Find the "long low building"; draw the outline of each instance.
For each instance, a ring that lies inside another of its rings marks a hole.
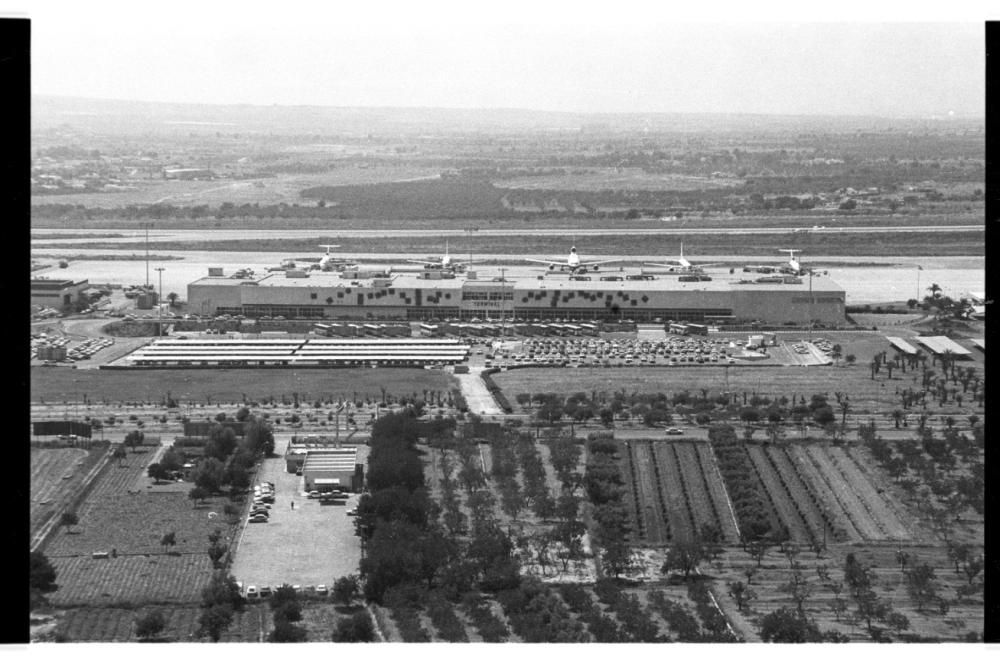
[[[187,366],[198,367],[221,366],[290,367],[329,366],[422,366],[430,364],[456,364],[467,359],[470,347],[456,339],[399,338],[395,339],[216,339],[208,340],[186,339],[172,339],[158,340],[140,348],[123,359],[117,367]]]
[[[757,321],[774,325],[819,323],[836,326],[844,322],[845,291],[829,278],[756,280],[730,275],[709,281],[681,281],[674,275],[602,278],[599,271],[581,278],[562,273],[479,280],[463,273],[451,278],[427,278],[428,274],[393,273],[386,277],[352,279],[330,272],[288,272],[249,278],[205,277],[188,284],[189,310],[202,315],[282,316],[290,318],[361,320],[443,320],[447,319],[590,320],[678,321],[735,323]]]
[[[945,336],[926,336],[917,338],[918,342],[926,347],[933,353],[937,355],[948,353],[961,357],[972,355],[971,351]]]

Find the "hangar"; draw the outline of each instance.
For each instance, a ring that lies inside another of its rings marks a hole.
[[[350,491],[359,490],[363,476],[362,466],[357,463],[357,447],[342,447],[333,449],[309,450],[301,467],[305,492],[315,491],[326,492],[335,490]]]

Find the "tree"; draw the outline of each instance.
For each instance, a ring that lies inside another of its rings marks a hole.
[[[905,574],[907,590],[911,598],[917,605],[918,611],[922,611],[924,606],[938,598],[938,585],[935,570],[927,562],[913,565]]]
[[[824,427],[835,422],[835,414],[830,406],[825,405],[816,409],[813,413],[813,417],[815,422],[822,427]]]
[[[127,453],[123,446],[116,446],[113,452],[112,457],[118,461],[118,467],[121,468],[123,462],[127,457]]]
[[[273,432],[270,426],[262,419],[253,417],[246,426],[244,438],[244,445],[256,454],[262,454],[269,457],[274,454],[274,441]]]
[[[228,456],[232,454],[236,447],[236,437],[232,428],[217,425],[213,425],[209,432],[209,439],[205,446],[204,452],[207,457],[214,458],[220,461],[225,461]]]
[[[190,490],[187,497],[198,504],[202,504],[204,500],[210,496],[209,492],[203,488],[198,486],[195,486]]]
[[[885,622],[887,626],[899,635],[910,627],[909,619],[901,613],[892,610],[886,617]]]
[[[823,636],[817,625],[812,621],[799,612],[786,608],[781,608],[764,616],[760,622],[760,637],[764,642],[790,643],[823,642]]]
[[[57,572],[45,555],[41,551],[31,551],[29,560],[30,564],[29,569],[29,587],[33,592],[44,593],[50,592],[57,589],[55,582],[57,576]]]
[[[176,536],[175,532],[171,531],[171,532],[164,534],[160,541],[160,545],[166,550],[175,546],[176,544]]]
[[[764,540],[755,540],[749,542],[747,546],[747,551],[756,562],[758,568],[761,566],[763,558],[767,553],[770,547]]]
[[[66,512],[62,514],[60,521],[60,525],[66,527],[66,534],[70,533],[70,528],[78,524],[79,523],[79,519],[75,512]]]
[[[749,586],[740,581],[728,582],[728,592],[737,604],[738,610],[742,612],[757,595]]]
[[[164,466],[160,463],[151,463],[147,469],[147,475],[154,480],[154,484],[159,484],[160,482],[169,479],[170,474]]]
[[[708,558],[705,546],[701,541],[697,540],[676,543],[671,546],[660,572],[666,574],[673,569],[683,572],[685,581],[689,580],[691,572],[695,570],[700,562]]]
[[[199,617],[199,635],[203,636],[207,636],[214,642],[218,642],[221,638],[222,634],[229,628],[233,620],[233,611],[229,604],[214,604],[204,608]]]
[[[239,586],[233,576],[223,571],[214,571],[209,583],[202,591],[202,607],[208,607],[214,605],[226,605],[233,610],[241,610],[244,604],[244,600],[240,593]]]
[[[124,439],[124,444],[131,447],[134,454],[137,446],[143,443],[144,439],[144,435],[142,431],[135,430],[129,432]]]
[[[225,477],[225,467],[221,461],[215,458],[204,458],[197,466],[194,471],[193,477],[196,487],[203,489],[209,494],[214,494],[219,492]]]
[[[334,582],[332,590],[335,601],[349,607],[354,600],[360,596],[360,585],[358,576],[354,575],[349,575],[339,578]]]
[[[135,635],[142,641],[147,641],[156,638],[165,628],[167,624],[166,620],[161,610],[157,609],[153,609],[141,617],[137,617],[135,621]]]
[[[167,473],[180,470],[184,463],[184,459],[183,455],[172,447],[162,454],[159,465],[160,464]]]
[[[375,640],[375,629],[368,611],[362,611],[356,613],[345,619],[339,620],[336,627],[333,632],[332,639],[335,642],[371,642]]]

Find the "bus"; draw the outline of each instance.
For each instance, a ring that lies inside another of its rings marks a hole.
[[[423,337],[427,337],[438,336],[440,333],[438,325],[426,323],[421,323],[419,326],[419,335]]]

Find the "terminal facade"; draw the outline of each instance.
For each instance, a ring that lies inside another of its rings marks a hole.
[[[355,278],[328,272],[271,273],[258,278],[206,277],[188,284],[189,311],[202,315],[233,315],[340,320],[433,320],[456,319],[585,320],[681,321],[732,324],[755,321],[774,325],[819,323],[839,326],[845,319],[845,290],[827,277],[761,281],[736,278],[686,282],[669,275],[603,276],[601,271],[580,279],[566,274],[482,279],[460,274],[452,278],[427,278],[424,274],[400,273],[368,278]]]

